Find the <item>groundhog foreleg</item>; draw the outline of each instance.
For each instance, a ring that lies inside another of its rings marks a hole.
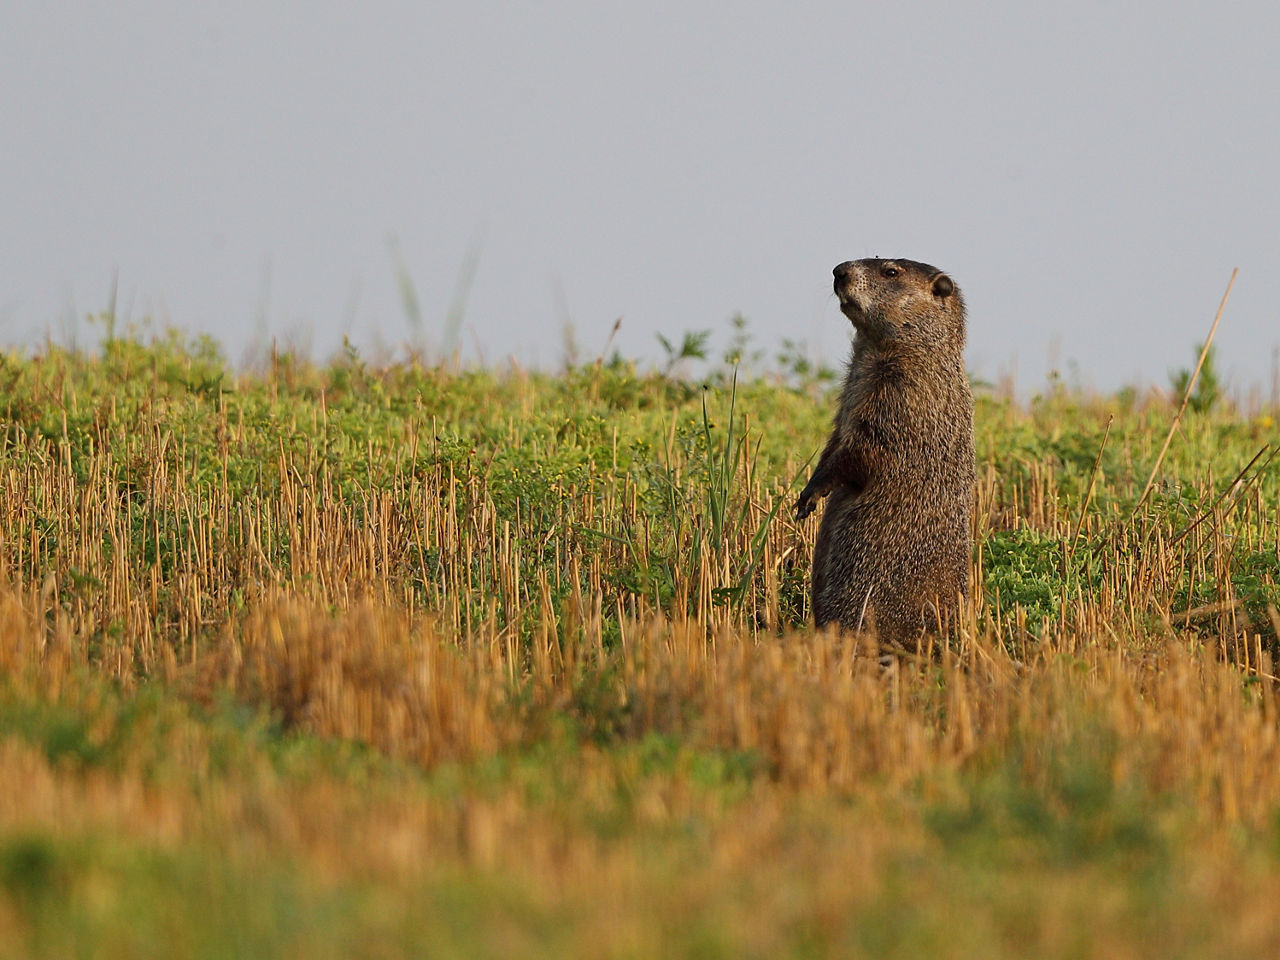
[[[828,442],[811,477],[794,505],[797,520],[802,520],[815,510],[816,501],[828,495],[837,484],[845,484],[852,487],[855,494],[865,486],[866,472],[864,461],[851,446],[840,441],[839,432],[835,430]]]
[[[833,461],[837,458],[838,441],[834,432],[826,444],[815,470],[794,505],[796,520],[802,520],[814,511],[816,501],[828,495],[834,486],[835,469]]]

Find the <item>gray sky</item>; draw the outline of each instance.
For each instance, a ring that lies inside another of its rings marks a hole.
[[[1270,387],[1273,349],[1280,343],[1280,302],[1269,294],[1280,257],[1280,9],[1272,4],[1104,3],[703,3],[281,2],[44,4],[10,0],[0,14],[0,340],[15,345],[68,336],[75,316],[103,309],[118,269],[121,313],[215,334],[235,360],[256,335],[305,337],[324,356],[349,332],[356,343],[399,342],[411,334],[395,283],[393,235],[416,288],[428,334],[438,343],[466,261],[477,254],[462,340],[468,356],[557,365],[570,318],[586,358],[598,353],[618,316],[623,355],[657,358],[656,333],[711,328],[721,348],[738,310],[770,355],[784,336],[806,340],[813,355],[838,365],[847,353],[848,327],[830,294],[830,269],[839,261],[877,254],[927,260],[953,273],[970,305],[969,367],[989,379],[1015,369],[1021,389],[1038,387],[1053,359],[1094,386],[1166,381],[1169,368],[1190,365],[1234,266],[1241,271],[1217,339],[1231,381]]]

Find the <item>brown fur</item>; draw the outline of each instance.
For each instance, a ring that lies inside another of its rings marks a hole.
[[[971,392],[963,361],[965,310],[961,292],[946,274],[929,265],[908,260],[865,259],[835,267],[835,293],[857,332],[832,434],[812,476],[795,505],[798,519],[810,514],[817,499],[830,495],[817,537],[812,572],[812,607],[818,627],[835,622],[848,631],[872,625],[886,641],[910,640],[955,614],[960,596],[967,593],[974,464]]]

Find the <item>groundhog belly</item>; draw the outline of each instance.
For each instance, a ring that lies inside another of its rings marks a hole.
[[[894,491],[921,489],[938,478],[904,484],[873,484],[860,492],[841,486],[832,491],[819,530],[813,568],[813,601],[815,622],[819,627],[833,622],[850,631],[872,626],[886,640],[910,638],[937,624],[937,617],[953,615],[966,585],[968,555],[967,530],[958,530],[955,518],[938,509],[931,509],[930,498],[902,497]]]

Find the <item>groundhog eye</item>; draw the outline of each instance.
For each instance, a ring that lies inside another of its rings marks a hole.
[[[900,272],[898,268],[891,266],[887,266],[882,270],[884,277],[893,278],[898,276]]]

